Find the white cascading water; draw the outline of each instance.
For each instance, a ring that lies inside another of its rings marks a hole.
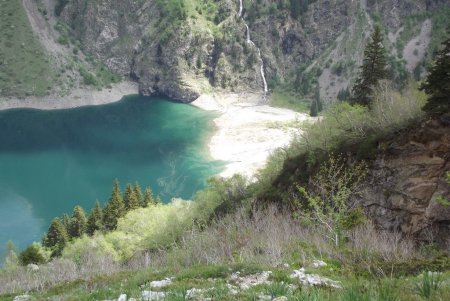
[[[261,55],[261,51],[259,47],[256,46],[254,42],[250,39],[250,30],[248,24],[247,24],[242,16],[243,6],[243,0],[240,0],[239,3],[239,14],[238,14],[242,21],[243,21],[246,28],[247,43],[251,44],[253,46],[257,49],[259,59],[261,64],[260,71],[261,77],[263,82],[264,94],[264,100],[266,97],[266,93],[268,92],[268,88],[265,76],[264,67],[264,62]]]

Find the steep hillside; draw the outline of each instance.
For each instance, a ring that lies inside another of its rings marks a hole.
[[[74,0],[60,2],[60,20],[69,26],[69,31],[79,43],[82,50],[121,75],[129,76],[140,82],[140,93],[148,95],[161,93],[182,101],[192,101],[200,94],[214,90],[263,92],[264,84],[260,71],[261,63],[258,54],[258,46],[261,51],[261,57],[269,86],[276,98],[280,92],[293,91],[294,98],[308,102],[318,85],[323,99],[335,99],[339,92],[344,93],[354,78],[361,60],[362,50],[374,24],[381,24],[385,29],[386,45],[389,50],[393,77],[400,83],[406,79],[408,72],[420,77],[432,57],[448,21],[446,17],[450,11],[450,0],[422,1],[403,0],[398,1],[243,1],[242,19],[239,15],[239,1],[224,0],[220,1],[196,0],[188,1],[96,1]],[[250,29],[247,33],[245,21]]]
[[[260,1],[242,1],[242,10],[238,0],[175,0],[171,1],[151,0],[130,1],[40,0],[34,2],[14,0],[8,6],[15,5],[14,14],[20,14],[9,20],[7,6],[2,19],[5,27],[4,34],[11,28],[19,28],[18,39],[6,38],[1,41],[10,41],[2,47],[5,62],[0,70],[4,79],[1,96],[43,95],[50,93],[65,94],[79,87],[104,87],[120,80],[117,75],[137,81],[140,85],[140,92],[145,95],[163,94],[179,101],[191,102],[201,94],[215,91],[264,93],[267,81],[270,101],[276,105],[306,109],[314,95],[319,95],[325,101],[347,97],[349,89],[357,73],[365,43],[374,25],[379,23],[385,30],[385,45],[388,51],[392,77],[400,85],[409,76],[421,78],[432,59],[449,21],[450,0],[348,1],[344,0]],[[34,51],[39,59],[28,64],[26,51]],[[24,46],[20,36],[35,34]],[[19,63],[25,63],[26,68],[22,68]],[[47,74],[46,79],[39,74]]]

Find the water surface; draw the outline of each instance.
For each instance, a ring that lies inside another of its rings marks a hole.
[[[142,187],[149,186],[166,202],[173,197],[191,198],[196,191],[203,188],[208,177],[220,172],[222,163],[209,161],[205,148],[205,143],[212,130],[212,114],[188,105],[179,104],[156,98],[129,96],[119,102],[107,105],[64,110],[45,111],[28,109],[18,109],[0,112],[0,245],[2,250],[10,239],[21,249],[33,241],[39,241],[52,218],[66,212],[71,212],[75,204],[79,204],[89,211],[97,198],[102,204],[108,199],[114,178],[118,178],[123,187],[125,183],[138,181]]]

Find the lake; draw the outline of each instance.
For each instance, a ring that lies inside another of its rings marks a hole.
[[[138,181],[143,189],[148,185],[166,203],[173,197],[189,199],[199,190],[204,188],[206,179],[222,170],[223,163],[210,160],[206,146],[207,140],[214,130],[212,122],[215,115],[189,105],[171,102],[166,99],[135,96],[128,96],[118,102],[106,105],[85,107],[74,109],[45,111],[29,109],[17,109],[0,112],[0,246],[3,251],[7,241],[11,239],[20,250],[33,241],[40,241],[51,220],[65,212],[71,214],[74,205],[80,204],[88,213],[97,199],[103,204],[109,197],[114,179],[119,179],[123,190],[126,183]]]

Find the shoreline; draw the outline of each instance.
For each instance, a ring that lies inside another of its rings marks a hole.
[[[273,107],[260,103],[262,95],[253,93],[214,93],[212,94],[204,94],[189,104],[203,110],[214,112],[218,114],[213,120],[214,132],[205,139],[205,149],[209,159],[224,162],[225,169],[217,175],[228,179],[235,174],[240,174],[253,181],[258,171],[264,167],[270,154],[277,149],[288,145],[300,129],[294,125],[306,120],[313,120],[307,114],[295,112],[287,109]],[[52,95],[41,97],[29,97],[24,99],[10,98],[0,99],[0,111],[12,109],[21,109],[25,108],[45,110],[69,109],[87,106],[102,105],[120,101],[124,96],[138,94],[138,84],[130,81],[125,81],[101,90],[87,89],[78,89],[65,96]]]
[[[213,120],[216,130],[210,139],[207,146],[211,157],[216,160],[225,162],[225,169],[218,175],[227,179],[235,174],[241,174],[253,181],[259,169],[264,167],[269,156],[277,149],[288,145],[300,130],[295,125],[303,121],[312,119],[309,115],[292,111],[287,109],[272,107],[265,104],[257,104],[261,99],[260,95],[247,93],[237,94],[229,93],[223,94],[218,93],[214,94],[205,94],[190,104],[204,110],[216,112],[220,115]]]
[[[105,88],[101,90],[89,89],[77,89],[72,91],[67,95],[62,96],[56,95],[51,95],[39,97],[34,96],[21,99],[15,98],[0,98],[0,111],[12,109],[21,109],[28,108],[33,109],[48,110],[69,109],[87,106],[102,105],[117,102],[127,95],[138,94],[138,84],[130,81],[125,81],[112,85],[112,88]]]

